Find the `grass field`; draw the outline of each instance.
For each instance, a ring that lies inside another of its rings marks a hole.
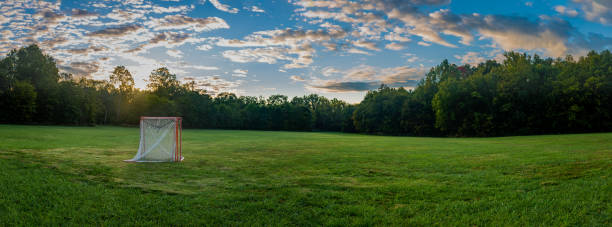
[[[0,125],[0,225],[112,224],[131,225],[169,224],[254,225],[462,225],[489,225],[493,226],[540,225],[556,226],[571,225],[608,226],[612,225],[612,133],[491,138],[432,138],[371,136],[354,134],[215,130],[184,130],[184,163],[126,163],[121,161],[136,154],[140,131],[136,128],[106,127],[65,127]]]

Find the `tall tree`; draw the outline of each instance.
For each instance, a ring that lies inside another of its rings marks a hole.
[[[114,85],[114,86],[119,89],[120,94],[127,94],[131,93],[134,89],[135,84],[134,81],[133,77],[129,71],[123,66],[118,66],[114,68],[113,73],[109,76],[110,83]]]
[[[116,88],[113,93],[114,97],[115,109],[116,110],[115,115],[118,121],[124,121],[128,116],[122,116],[122,110],[127,109],[132,102],[134,97],[133,94],[135,89],[134,86],[135,85],[133,77],[129,71],[123,66],[117,66],[112,73],[109,78],[110,83]]]
[[[23,81],[17,81],[4,95],[7,97],[0,97],[7,100],[3,106],[4,110],[0,117],[0,121],[4,121],[16,123],[22,123],[31,122],[35,112],[36,106],[36,99],[37,94],[34,88],[30,83]]]
[[[44,54],[37,45],[34,44],[9,53],[7,57],[10,66],[8,70],[15,80],[25,81],[33,85],[37,94],[36,107],[36,114],[35,119],[39,122],[52,122],[60,120],[55,108],[58,104],[59,100],[58,90],[59,71],[54,60],[51,56]]]
[[[180,83],[177,79],[175,74],[170,73],[166,67],[162,67],[154,70],[151,73],[148,80],[147,88],[151,89],[153,93],[161,97],[169,97],[175,95],[181,87],[180,88]]]

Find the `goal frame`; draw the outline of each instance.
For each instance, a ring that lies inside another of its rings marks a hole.
[[[174,162],[181,162],[182,160],[182,117],[157,117],[141,116],[140,118],[140,122],[141,122],[146,119],[166,119],[175,120],[175,140],[176,148],[175,146]],[[140,127],[141,133],[141,135],[144,135],[144,131],[144,127]],[[146,150],[146,143],[143,143],[143,149]],[[142,139],[146,141],[145,135]]]
[[[145,116],[141,116],[139,123],[141,125],[140,130],[140,134],[142,138],[142,149],[146,151],[146,142],[145,129],[142,125],[144,120],[149,119],[159,119],[174,120],[175,124],[174,136],[175,140],[175,147],[173,157],[171,162],[183,162],[182,149],[182,117],[157,117]],[[131,162],[138,162],[129,160],[131,161],[125,160]]]

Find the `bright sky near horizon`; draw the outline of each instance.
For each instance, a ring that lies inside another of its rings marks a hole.
[[[45,52],[56,58],[62,71],[98,79],[106,79],[116,65],[125,65],[135,77],[136,86],[143,89],[147,77],[153,69],[165,66],[182,81],[193,81],[212,94],[225,91],[252,96],[283,94],[291,97],[314,93],[355,103],[360,101],[367,90],[373,89],[384,83],[394,87],[412,88],[428,70],[445,59],[457,64],[476,64],[486,59],[500,59],[504,50],[513,50],[550,57],[561,57],[569,54],[581,56],[591,49],[598,51],[612,47],[612,0],[559,0],[537,1],[516,0],[508,1],[474,0],[374,0],[356,1],[274,0],[266,1],[244,0],[147,1],[143,0],[89,1],[55,1],[1,0],[0,5],[0,54],[5,55],[9,50],[37,42]]]

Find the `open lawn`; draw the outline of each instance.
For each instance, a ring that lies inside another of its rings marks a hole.
[[[121,160],[132,158],[138,149],[139,133],[138,128],[106,127],[68,127],[0,125],[0,225],[112,224],[131,225],[169,224],[254,225],[457,225],[547,225],[551,226],[570,225],[612,226],[612,133],[491,138],[434,138],[373,136],[354,134],[254,131],[207,130],[184,130],[184,163],[126,163]]]

